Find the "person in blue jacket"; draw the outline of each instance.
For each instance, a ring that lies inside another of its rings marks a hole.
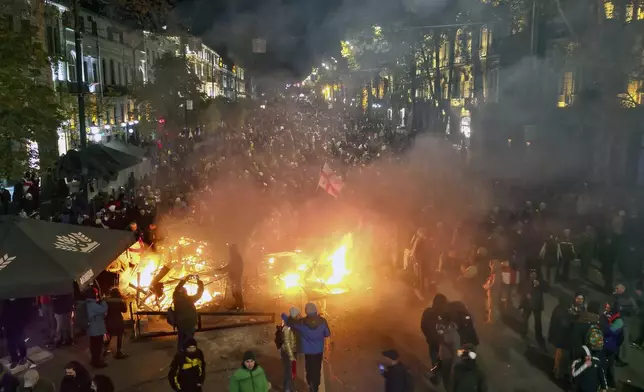
[[[99,291],[95,288],[90,288],[87,293],[85,303],[87,312],[88,324],[87,329],[89,337],[89,342],[91,358],[91,365],[96,368],[105,368],[106,364],[103,359],[103,350],[106,331],[105,317],[107,313],[108,307],[107,303],[100,297]]]
[[[298,332],[300,336],[301,350],[305,357],[305,362],[306,378],[310,392],[318,392],[321,380],[322,372],[322,365],[325,342],[325,338],[330,337],[330,330],[327,321],[318,314],[318,310],[315,304],[308,302],[305,306],[306,317],[300,320],[289,319],[286,314],[282,314],[282,319]]]
[[[610,303],[606,303],[604,316],[606,317],[607,323],[605,324],[603,332],[604,336],[604,352],[606,373],[605,371],[607,385],[610,388],[616,388],[615,375],[614,367],[620,348],[624,341],[624,322],[621,316],[619,306],[615,304],[613,307]]]

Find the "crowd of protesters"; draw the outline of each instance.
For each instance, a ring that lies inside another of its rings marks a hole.
[[[519,332],[526,338],[530,323],[534,323],[534,340],[542,350],[547,350],[546,341],[554,346],[553,376],[558,380],[568,381],[576,391],[595,391],[616,387],[614,366],[628,366],[629,349],[639,349],[644,338],[641,321],[642,257],[643,246],[640,238],[644,223],[637,213],[637,206],[633,203],[613,204],[597,202],[588,186],[581,186],[579,194],[545,201],[492,207],[488,215],[473,220],[445,221],[434,215],[416,232],[405,254],[404,265],[417,289],[430,293],[435,290],[435,283],[448,278],[461,290],[470,309],[488,323],[506,322],[512,326],[518,320]],[[433,305],[423,316],[423,330],[429,344],[432,362],[445,365],[439,350],[448,343],[447,332],[452,324],[458,326],[453,312],[446,307],[447,302],[439,294]],[[553,310],[546,336],[542,322],[542,313],[546,310],[544,296],[556,285],[566,286],[572,279],[603,291],[606,296],[588,300],[589,293],[579,292],[572,296],[561,295],[559,305]],[[616,198],[607,198],[611,203],[616,203]],[[448,384],[457,380],[443,380]]]
[[[393,220],[422,223],[406,253],[405,265],[417,289],[431,294],[439,280],[451,279],[464,291],[466,306],[437,295],[433,305],[423,316],[423,330],[434,366],[432,380],[458,391],[485,390],[485,378],[476,365],[478,339],[468,309],[479,311],[487,322],[494,323],[520,313],[523,335],[527,336],[529,318],[533,319],[536,344],[546,348],[541,316],[545,309],[543,296],[550,286],[577,278],[595,280],[595,275],[587,273],[599,265],[602,286],[615,297],[606,305],[586,300],[583,292],[554,309],[547,341],[556,346],[554,376],[569,379],[578,391],[592,391],[614,385],[613,365],[626,365],[628,348],[639,348],[644,339],[644,332],[633,329],[639,316],[642,245],[637,241],[642,225],[634,206],[617,207],[596,202],[589,188],[580,187],[576,195],[568,196],[569,190],[553,192],[552,198],[525,187],[496,183],[492,200],[513,200],[493,208],[486,217],[468,212],[466,207],[455,207],[451,190],[444,188],[443,200],[431,200],[432,207],[414,206],[415,216],[396,216]],[[217,181],[232,177],[260,191],[267,206],[306,200],[316,188],[322,163],[327,162],[344,172],[396,155],[411,143],[407,133],[381,123],[355,122],[347,112],[321,110],[309,104],[288,103],[263,107],[249,112],[241,129],[223,129],[197,150],[186,137],[166,143],[155,153],[155,171],[142,179],[131,178],[122,188],[103,191],[87,203],[78,193],[63,197],[51,217],[53,221],[118,230],[132,230],[134,237],[152,247],[157,240],[156,222],[162,216],[192,217],[201,225],[215,224],[214,204],[222,193],[240,193],[240,183]],[[127,357],[122,348],[123,324],[121,295],[113,290],[105,300],[99,287],[91,287],[88,291],[67,296],[42,297],[37,304],[50,322],[50,339],[59,344],[74,344],[73,324],[86,326],[93,366],[103,368],[109,335],[117,340],[116,358]],[[331,332],[314,307],[307,306],[303,321],[295,308],[284,317],[283,340],[279,345],[284,365],[284,390],[292,390],[293,363],[296,359],[292,333],[298,332],[306,364],[307,382],[313,392],[319,387],[324,340]],[[191,335],[182,339],[168,377],[174,390],[199,391],[204,383],[206,361]],[[39,218],[40,185],[36,175],[29,173],[14,187],[13,200],[6,189],[0,188],[0,206],[3,213],[15,212],[24,217]],[[10,312],[13,301],[6,300],[1,314],[7,339],[24,343],[11,346],[12,369],[25,361],[24,330],[29,315]],[[252,352],[246,352],[230,383],[231,391],[266,390],[267,381]],[[392,386],[388,390],[409,390],[410,381],[395,349],[384,352],[383,373]],[[75,363],[67,369],[68,382],[86,384],[91,377]],[[536,195],[541,198],[518,206],[515,200],[525,200],[525,194]],[[449,216],[437,212],[463,209]],[[447,199],[450,208],[441,208]]]

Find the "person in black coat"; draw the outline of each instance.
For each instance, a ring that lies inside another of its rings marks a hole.
[[[70,361],[65,367],[65,375],[60,385],[59,392],[91,392],[91,378],[89,373],[86,368],[76,361]]]
[[[458,359],[453,369],[451,392],[469,392],[473,391],[480,392],[486,392],[488,391],[486,378],[484,372],[478,367],[476,359],[477,355],[473,347],[469,345],[465,345],[462,350],[458,350]]]
[[[14,369],[19,365],[23,365],[27,362],[25,339],[25,329],[28,321],[31,304],[30,299],[8,299],[3,302],[2,313],[0,317],[2,326],[4,329],[7,342],[7,347],[11,360],[10,369]]]
[[[19,389],[20,381],[4,366],[0,365],[0,391],[5,392],[15,392]]]
[[[553,371],[555,378],[559,379],[563,377],[563,361],[566,356],[566,351],[570,350],[570,337],[573,320],[573,316],[570,310],[570,302],[567,295],[563,294],[559,296],[559,303],[552,311],[548,333],[548,342],[555,346],[555,353],[554,358]]]
[[[244,305],[242,291],[242,282],[244,265],[243,260],[236,244],[231,244],[229,248],[229,264],[225,267],[228,274],[229,283],[231,284],[231,290],[234,301],[234,306],[236,310],[244,310]]]
[[[461,345],[468,345],[474,347],[478,346],[479,340],[474,324],[474,320],[466,306],[462,301],[453,301],[448,304],[448,311],[450,315],[450,318],[457,326],[461,342]]]
[[[448,310],[448,301],[445,295],[439,293],[434,296],[432,307],[427,308],[423,313],[421,320],[421,330],[429,347],[430,358],[432,362],[432,366],[436,365],[438,361],[439,348],[441,340],[441,336],[438,331],[440,329],[445,327],[445,320]]]
[[[106,300],[108,308],[106,316],[106,327],[108,335],[108,339],[106,343],[106,355],[110,350],[110,345],[112,338],[116,338],[117,344],[117,350],[115,356],[116,359],[123,359],[129,356],[122,351],[123,338],[125,326],[124,324],[123,313],[127,312],[127,307],[125,301],[118,288],[111,288],[110,295]]]
[[[549,287],[548,282],[540,278],[535,268],[529,272],[529,279],[523,284],[522,293],[522,299],[521,306],[523,318],[523,328],[522,335],[525,337],[528,331],[528,322],[531,315],[534,319],[535,338],[540,347],[545,347],[545,342],[542,329],[542,313],[544,309],[544,293],[548,291]]]
[[[92,381],[91,386],[93,391],[98,392],[115,392],[115,387],[111,379],[107,376],[98,374],[100,375],[95,375]]]
[[[64,295],[58,295],[52,296],[52,307],[56,323],[56,331],[57,345],[72,345],[73,343],[72,315],[74,310],[74,299],[72,294],[66,294]]]
[[[384,392],[408,392],[412,391],[411,380],[408,370],[400,361],[399,355],[396,350],[387,350],[382,353],[383,357],[383,363],[380,368],[385,381],[385,385]]]
[[[603,391],[607,391],[607,383],[602,359],[598,356],[594,355],[586,346],[582,346],[581,355],[573,360],[572,366],[573,386],[573,392],[595,392],[599,390]]]

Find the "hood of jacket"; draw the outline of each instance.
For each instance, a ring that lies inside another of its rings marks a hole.
[[[326,322],[321,316],[317,315],[309,315],[303,319],[303,325],[304,325],[313,330],[325,325]]]
[[[578,321],[577,319],[578,324],[579,323],[599,323],[600,318],[599,314],[593,313],[586,311],[585,311],[580,314]]]
[[[264,375],[265,373],[262,367],[256,362],[254,369],[250,370],[246,368],[243,362],[242,362],[240,367],[233,373],[232,378],[238,381],[242,381],[250,378]]]
[[[446,296],[442,294],[439,293],[435,295],[435,296],[432,303],[432,308],[436,310],[438,314],[443,313],[441,312],[447,311],[446,310],[448,303]]]

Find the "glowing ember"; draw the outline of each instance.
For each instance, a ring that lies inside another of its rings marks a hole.
[[[130,257],[129,262],[123,266],[122,257],[116,262],[111,270],[120,266],[120,271],[113,271],[120,273],[120,288],[122,292],[135,297],[140,308],[146,308],[154,310],[165,310],[172,306],[172,295],[178,283],[185,277],[189,275],[198,275],[204,283],[204,292],[201,298],[196,302],[196,307],[203,307],[214,301],[224,291],[226,274],[218,276],[216,270],[222,267],[221,263],[215,263],[209,253],[206,243],[187,238],[182,236],[176,243],[159,247],[156,253],[150,251],[136,254],[136,257]],[[196,282],[189,280],[184,286],[189,295],[195,295],[198,289]]]
[[[341,243],[332,253],[323,253],[318,260],[306,256],[300,249],[294,252],[285,252],[268,255],[267,261],[270,269],[279,269],[284,262],[279,260],[289,259],[290,265],[287,261],[286,271],[282,270],[275,277],[284,292],[293,292],[304,288],[327,294],[340,294],[348,291],[347,280],[351,273],[347,265],[347,261],[352,245],[352,237],[349,233],[343,239]]]

